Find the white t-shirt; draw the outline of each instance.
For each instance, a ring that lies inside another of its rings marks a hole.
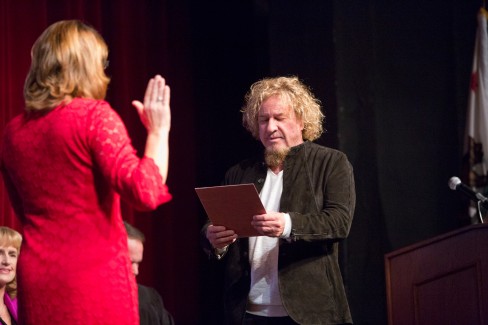
[[[278,277],[278,264],[279,238],[265,236],[249,237],[249,259],[251,266],[251,287],[248,300],[247,312],[255,315],[273,317],[288,316],[283,306],[279,292]],[[278,212],[280,207],[280,202],[283,186],[283,170],[276,175],[268,168],[266,180],[260,195],[263,205],[267,212]],[[291,225],[290,217],[287,215],[285,230],[282,237],[289,236]]]

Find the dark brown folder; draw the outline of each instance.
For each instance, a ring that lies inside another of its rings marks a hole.
[[[259,236],[260,235],[251,224],[252,216],[266,213],[258,194],[254,184],[240,184],[238,185],[233,185],[195,188],[197,194],[209,218],[214,225],[222,225],[229,229],[234,230],[239,237]]]

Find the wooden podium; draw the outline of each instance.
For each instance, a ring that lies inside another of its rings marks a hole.
[[[471,325],[488,325],[488,224],[479,224],[465,227],[412,245],[392,252],[385,255],[385,265],[387,298],[388,320],[389,325],[444,325],[448,324]]]

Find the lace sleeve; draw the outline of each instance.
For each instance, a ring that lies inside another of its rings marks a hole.
[[[140,158],[136,155],[136,151],[133,147],[124,124],[116,112],[105,101],[100,101],[88,121],[88,135],[94,161],[102,174],[110,183],[113,188],[120,194],[122,198],[139,210],[152,210],[161,204],[171,200],[171,196],[166,185],[162,181],[158,168],[152,159],[147,157]]]

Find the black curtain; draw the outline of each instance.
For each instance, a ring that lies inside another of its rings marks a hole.
[[[297,75],[309,85],[322,102],[325,110],[327,132],[316,142],[345,151],[354,165],[357,194],[357,207],[349,239],[342,243],[341,265],[355,324],[387,324],[384,254],[400,248],[468,224],[462,199],[447,187],[448,178],[460,174],[465,117],[479,1],[386,1],[256,0],[239,4],[220,1],[193,6],[192,21],[200,27],[191,29],[199,51],[193,51],[197,67],[196,101],[209,109],[199,111],[199,128],[204,135],[199,141],[213,144],[198,146],[202,164],[197,172],[197,182],[203,186],[218,184],[228,166],[262,149],[242,128],[238,111],[244,94],[251,83],[264,76]],[[202,278],[207,287],[203,291],[208,299],[220,286],[221,267],[204,261],[203,266],[209,268]],[[208,311],[205,316],[218,321],[218,312]],[[206,303],[219,307],[219,294],[215,293],[215,301]]]

